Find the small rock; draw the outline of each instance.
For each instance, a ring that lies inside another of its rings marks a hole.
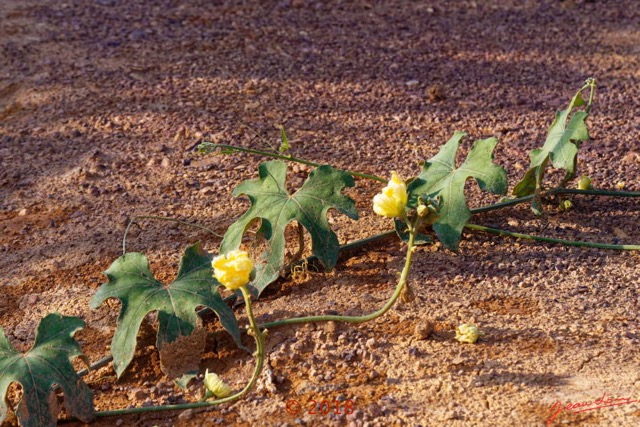
[[[178,142],[181,140],[185,139],[187,135],[187,131],[186,127],[182,126],[176,133],[173,140],[174,142]]]
[[[432,102],[436,102],[445,100],[446,98],[444,91],[441,86],[436,84],[437,85],[433,85],[428,88],[427,93],[428,99]]]
[[[327,336],[334,340],[337,332],[337,326],[336,322],[332,321],[330,321],[326,323],[325,330],[327,332]]]
[[[433,325],[429,320],[425,320],[416,324],[414,331],[414,335],[419,339],[423,340],[428,338],[431,334],[433,330]]]
[[[140,29],[135,29],[137,30],[133,30],[128,36],[129,39],[133,41],[138,41],[146,37],[146,33],[145,31]]]
[[[184,411],[177,417],[181,420],[184,421],[191,419],[193,417],[194,413],[193,409],[188,409]]]
[[[459,420],[463,419],[463,418],[460,413],[455,410],[451,409],[453,410],[448,410],[445,414],[445,419],[448,420]]]
[[[632,151],[623,156],[622,163],[627,164],[640,163],[640,153]]]
[[[118,427],[122,426],[124,422],[123,419],[117,419],[115,422],[115,426]]]
[[[406,82],[405,81],[405,85],[410,88],[413,87],[417,86],[419,83],[419,81],[417,80],[410,80]]]
[[[135,388],[128,391],[127,395],[129,400],[143,400],[147,398],[147,394],[141,389],[139,388]]]
[[[27,214],[27,210],[28,209],[24,208],[23,209],[19,211],[18,215],[21,216],[26,216]]]
[[[346,418],[349,420],[357,420],[362,419],[363,415],[363,411],[359,409],[355,409],[351,414],[348,414]]]
[[[23,310],[27,309],[34,306],[39,300],[39,296],[35,294],[29,294],[31,295],[26,295],[21,298],[19,302],[19,308]]]

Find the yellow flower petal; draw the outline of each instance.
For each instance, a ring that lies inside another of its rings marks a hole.
[[[249,282],[251,273],[253,269],[253,264],[246,251],[238,250],[233,250],[226,254],[214,258],[212,262],[212,266],[214,270],[214,277],[223,285],[228,289],[235,290],[245,285]]]
[[[406,184],[396,172],[392,172],[392,177],[386,186],[382,189],[380,193],[375,196],[373,200],[373,210],[378,215],[392,218],[397,217],[403,217],[405,214],[406,206],[408,197]]]

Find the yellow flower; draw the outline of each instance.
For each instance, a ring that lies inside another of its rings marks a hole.
[[[373,202],[373,209],[376,214],[383,216],[392,218],[397,217],[404,217],[407,203],[407,188],[405,183],[396,172],[392,172],[392,177],[387,186],[383,188],[381,192],[374,197]]]
[[[475,343],[478,339],[483,333],[479,330],[477,326],[473,324],[461,324],[456,329],[456,339],[461,342],[466,343],[471,343],[471,344]]]
[[[245,285],[249,282],[251,273],[253,269],[253,264],[246,251],[238,250],[234,250],[224,255],[220,255],[213,259],[212,266],[214,269],[214,275],[217,280],[229,290],[235,290]]]
[[[216,398],[224,398],[229,396],[233,393],[231,389],[216,373],[209,373],[208,368],[205,373],[204,384],[208,391],[212,393]]]

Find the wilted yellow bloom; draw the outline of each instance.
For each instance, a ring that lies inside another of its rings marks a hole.
[[[250,275],[253,269],[253,264],[246,251],[238,250],[233,250],[225,255],[221,255],[213,259],[212,266],[214,269],[214,275],[217,280],[228,289],[235,290],[245,285],[249,282]]]
[[[204,384],[208,391],[212,393],[216,398],[222,398],[230,396],[232,392],[231,388],[215,373],[209,373],[208,368],[205,373]]]
[[[592,190],[593,188],[591,178],[585,175],[582,175],[579,180],[578,183],[578,189],[583,190]]]
[[[456,339],[461,342],[466,343],[470,343],[472,344],[476,342],[481,335],[483,335],[476,325],[472,324],[462,324],[457,327],[456,332]]]
[[[621,190],[625,188],[626,184],[626,183],[621,181],[616,183],[616,187]]]
[[[387,186],[383,188],[381,192],[374,197],[373,202],[373,209],[376,214],[383,216],[392,218],[397,217],[404,217],[407,203],[407,188],[405,183],[396,172],[392,172],[392,177]]]

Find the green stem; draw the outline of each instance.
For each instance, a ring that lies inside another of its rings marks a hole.
[[[473,209],[471,209],[471,213],[474,214],[492,211],[511,206],[523,203],[530,200],[534,198],[534,195],[529,195],[523,197],[505,201]]]
[[[218,148],[266,156],[279,159],[287,160],[316,167],[320,166],[320,164],[296,157],[260,150],[225,144],[216,144],[205,141],[206,144],[213,149]],[[578,194],[602,196],[627,197],[640,197],[640,192],[629,192],[601,190],[584,190],[560,188],[556,188],[546,192],[547,195],[554,194]],[[471,210],[472,214],[487,212],[523,203],[534,198],[534,194],[523,197],[478,208]],[[381,182],[387,182],[387,180],[376,175],[363,173],[347,170],[347,172],[353,176],[369,179]],[[590,85],[585,85],[584,89],[591,87],[590,99],[588,105],[591,106],[593,95],[593,87]]]
[[[623,197],[632,197],[630,198],[640,197],[640,192],[612,191],[614,190],[585,190],[575,189],[560,188],[551,190],[546,194],[566,194],[587,195],[600,196]]]
[[[261,331],[256,322],[252,309],[251,300],[251,296],[245,286],[240,288],[243,295],[250,324],[256,343],[256,365],[250,382],[239,392],[227,397],[210,401],[205,401],[181,404],[152,406],[148,407],[140,407],[123,409],[106,411],[99,411],[95,413],[95,417],[104,417],[117,416],[141,413],[172,410],[182,410],[199,408],[222,404],[237,400],[241,398],[252,389],[259,377],[263,369],[264,361],[265,333]]]
[[[640,250],[640,245],[620,245],[590,242],[584,242],[536,236],[487,227],[475,224],[466,224],[465,228],[501,235],[518,238],[553,243],[563,244],[568,246],[583,247],[588,247],[604,249],[623,250]]]
[[[590,114],[590,110],[593,104],[594,94],[595,96],[595,89],[596,81],[594,78],[590,78],[586,80],[585,85],[583,88],[583,90],[589,87],[590,91],[589,98],[587,106],[585,110],[587,114]]]
[[[206,227],[200,225],[195,223],[191,223],[180,220],[173,218],[169,218],[157,216],[145,215],[143,216],[136,216],[131,219],[128,224],[125,230],[122,241],[122,246],[123,254],[126,254],[126,241],[129,231],[131,227],[137,220],[142,219],[153,219],[174,222],[184,225],[204,230],[218,237],[222,238],[223,236]]]
[[[339,252],[343,252],[359,248],[395,235],[396,235],[395,230],[390,230],[370,237],[358,240],[339,246]],[[76,373],[80,376],[86,376],[90,371],[94,371],[108,365],[114,358],[110,355],[96,361],[90,367],[90,369],[84,369]],[[203,308],[197,312],[200,316],[211,312],[212,310],[208,308]],[[308,262],[312,262],[318,259],[316,256],[311,256],[304,259]],[[235,295],[223,299],[226,302],[235,299]]]
[[[640,192],[612,191],[614,190],[585,190],[561,188],[555,188],[544,193],[543,196],[548,195],[563,194],[586,195],[620,197],[632,197],[630,198],[640,197]],[[472,214],[487,212],[523,203],[534,198],[534,194],[522,197],[474,209],[470,209]]]
[[[360,316],[348,316],[334,315],[312,316],[286,319],[278,321],[270,322],[260,325],[260,328],[271,328],[286,325],[315,322],[331,321],[335,321],[351,323],[361,323],[372,320],[386,313],[394,304],[401,294],[407,283],[407,279],[412,261],[413,254],[415,249],[414,244],[415,235],[417,234],[417,228],[414,224],[409,226],[409,237],[407,245],[407,252],[404,266],[399,281],[393,294],[383,307],[369,314]],[[388,233],[384,233],[378,236],[386,235]]]
[[[396,235],[396,230],[390,230],[362,239],[358,240],[342,245],[338,248],[338,252],[342,253],[346,251],[353,250],[376,242],[392,236]],[[300,264],[306,261],[308,263],[312,262],[317,261],[317,257],[314,254],[295,264]]]
[[[298,248],[296,252],[293,256],[291,262],[288,267],[290,267],[300,261],[304,252],[305,247],[304,234],[304,228],[302,224],[298,221],[297,227]]]
[[[207,144],[205,150],[218,148],[223,149],[249,153],[273,158],[286,160],[290,161],[315,167],[321,166],[321,164],[293,156],[280,154],[267,151],[253,149],[237,146],[225,144],[218,144],[205,141],[202,144]],[[344,170],[348,173],[353,176],[387,183],[388,180],[376,175],[363,173],[348,170]]]

